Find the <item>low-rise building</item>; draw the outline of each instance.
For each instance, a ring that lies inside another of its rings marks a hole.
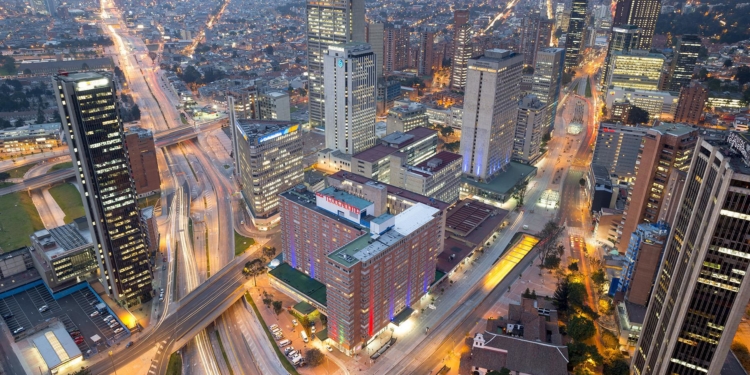
[[[613,87],[607,90],[605,100],[608,113],[612,113],[613,105],[616,103],[628,102],[632,105],[643,109],[647,111],[652,119],[659,119],[663,121],[673,121],[679,100],[679,93],[666,91],[653,91],[628,88]]]
[[[390,155],[390,175],[389,184],[398,187],[452,204],[458,200],[460,189],[460,185],[462,156],[451,152],[443,151],[431,158],[416,165],[408,165],[406,154],[399,152]]]
[[[393,107],[388,111],[387,122],[387,129],[386,133],[390,134],[398,131],[404,133],[419,127],[426,127],[429,125],[426,107],[422,104],[417,102],[409,102],[402,105],[397,105]]]
[[[400,132],[391,133],[380,139],[378,144],[373,147],[351,156],[351,169],[347,170],[374,180],[388,183],[390,179],[390,155],[399,152],[406,155],[407,164],[412,165],[420,163],[434,156],[437,151],[438,136],[436,131],[423,127],[418,127],[404,133]]]
[[[258,107],[260,119],[266,120],[291,121],[290,99],[287,93],[279,91],[271,91],[261,94],[260,96]]]
[[[12,154],[19,153],[33,153],[41,151],[47,151],[55,147],[59,146],[62,140],[61,133],[61,123],[49,123],[47,124],[36,124],[4,129],[0,130],[0,153]]]
[[[68,224],[59,227],[37,231],[31,235],[31,250],[32,259],[36,268],[50,289],[57,290],[68,287],[85,280],[96,277],[96,273],[99,268],[94,244],[86,217],[81,217]]]

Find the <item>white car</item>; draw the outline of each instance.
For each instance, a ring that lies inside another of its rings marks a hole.
[[[117,334],[123,331],[123,328],[118,328],[114,330],[114,333]]]
[[[40,313],[46,312],[50,308],[46,305],[44,305],[38,309]]]
[[[311,328],[311,333],[316,333],[316,329],[315,325],[312,325]]]
[[[24,331],[25,330],[24,327],[19,327],[13,331],[13,333],[14,335]]]
[[[95,311],[89,315],[91,316],[89,317],[95,317],[99,315],[100,314],[99,311]]]
[[[329,345],[327,345],[325,346],[327,351],[332,352],[333,350],[331,346]]]

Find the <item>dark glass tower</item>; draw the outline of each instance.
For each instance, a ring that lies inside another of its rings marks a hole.
[[[584,32],[586,28],[587,4],[587,0],[573,0],[571,13],[566,41],[565,64],[566,69],[571,69],[577,66],[581,59],[581,54],[583,43]]]
[[[145,237],[136,200],[136,192],[125,145],[123,126],[119,117],[115,85],[110,76],[100,73],[88,72],[84,73],[64,73],[56,75],[58,104],[64,131],[71,152],[73,163],[78,169],[77,179],[83,191],[82,197],[86,213],[97,248],[101,282],[112,296],[121,303],[132,306],[152,299],[152,280]]]
[[[679,92],[681,88],[689,86],[700,50],[701,46],[701,39],[696,35],[683,35],[678,37],[674,55],[670,69],[670,83],[669,90]]]
[[[650,299],[642,331],[632,364],[634,374],[679,374],[684,375],[719,374],[750,296],[750,281],[746,276],[750,263],[750,149],[750,138],[732,132],[725,142],[698,141],[679,203],[679,207]]]

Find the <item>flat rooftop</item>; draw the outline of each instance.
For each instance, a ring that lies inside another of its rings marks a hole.
[[[373,203],[364,199],[358,197],[348,193],[348,192],[338,189],[334,187],[328,187],[318,192],[318,193],[332,198],[348,204],[361,210],[362,210],[374,204]]]
[[[31,237],[32,242],[39,246],[44,252],[46,257],[50,259],[54,259],[71,251],[76,251],[88,247],[93,247],[94,245],[91,234],[89,230],[87,220],[85,217],[74,219],[74,222],[58,227],[36,231]]]
[[[295,269],[286,263],[281,263],[279,266],[267,272],[272,276],[281,281],[298,292],[319,303],[324,306],[327,306],[326,287],[324,284]]]
[[[303,185],[291,189],[280,194],[280,196],[316,212],[342,224],[358,230],[365,230],[365,228],[349,220],[318,207],[316,203],[316,194],[308,189]]]
[[[471,199],[466,199],[461,201],[457,202],[455,206],[449,209],[446,220],[446,230],[462,237],[468,236],[490,219],[489,226],[495,227],[500,224],[509,212],[505,210]]]
[[[427,176],[431,175],[443,169],[452,163],[463,158],[462,155],[446,151],[442,151],[431,158],[409,168],[410,171]]]
[[[396,148],[387,146],[382,144],[378,144],[366,150],[360,152],[356,154],[352,155],[352,158],[372,163],[376,162],[385,158],[394,153],[400,151]]]
[[[505,171],[499,173],[489,182],[480,182],[467,178],[462,178],[462,182],[475,186],[480,189],[500,194],[508,194],[523,180],[536,173],[537,167],[515,162],[510,162],[507,166]]]
[[[675,136],[680,137],[688,134],[697,130],[691,126],[678,123],[673,123],[663,122],[658,125],[651,128],[651,129],[659,132],[662,134],[666,134]]]
[[[252,139],[266,135],[269,135],[273,133],[287,131],[280,135],[291,133],[298,130],[293,122],[284,121],[264,120],[240,119],[236,119],[236,126],[246,138],[246,140]]]
[[[341,181],[350,181],[362,184],[373,183],[384,185],[386,187],[388,196],[397,196],[409,201],[417,203],[422,203],[429,206],[434,207],[440,210],[445,210],[449,205],[448,203],[438,200],[413,192],[387,184],[372,180],[372,179],[349,172],[341,171],[327,177]]]

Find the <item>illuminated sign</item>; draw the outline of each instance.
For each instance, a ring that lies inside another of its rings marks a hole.
[[[317,191],[316,195],[321,198],[323,198],[329,203],[331,203],[348,210],[353,213],[358,214],[362,211],[361,210],[349,204],[318,192]]]
[[[727,137],[727,141],[731,147],[733,149],[738,152],[742,155],[744,164],[750,166],[750,142],[745,138],[737,133],[733,132]]]
[[[261,143],[277,138],[281,136],[293,133],[297,131],[299,127],[299,125],[294,125],[289,127],[264,136],[260,138],[259,138],[258,142]]]
[[[344,66],[344,62],[343,59],[338,59],[338,60],[337,64],[339,68],[341,68]]]
[[[103,87],[107,86],[109,84],[109,80],[106,78],[102,78],[89,81],[81,81],[76,83],[76,91],[85,91]]]

